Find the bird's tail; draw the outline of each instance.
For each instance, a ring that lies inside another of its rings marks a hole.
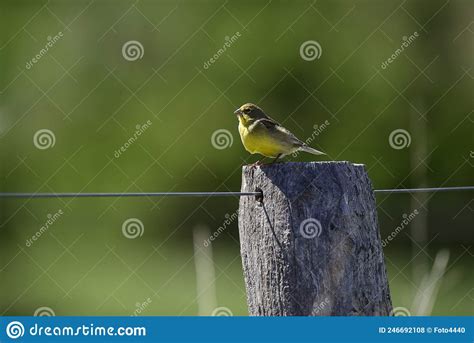
[[[303,145],[298,149],[301,151],[307,152],[312,154],[315,155],[325,155],[325,153],[317,150],[313,148],[308,146],[309,145]]]

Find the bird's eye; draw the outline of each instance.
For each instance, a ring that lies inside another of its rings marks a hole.
[[[247,114],[250,113],[250,108],[246,108],[242,111]]]

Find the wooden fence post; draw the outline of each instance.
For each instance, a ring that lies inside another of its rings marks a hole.
[[[249,311],[249,315],[272,316],[299,315],[305,316],[324,315],[389,315],[392,306],[378,227],[375,201],[370,181],[363,165],[344,162],[313,162],[309,163],[279,163],[257,167],[244,166],[241,190],[245,192],[262,189],[264,200],[252,197],[241,197],[239,208],[239,232]]]

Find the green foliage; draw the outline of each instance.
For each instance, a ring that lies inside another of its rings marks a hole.
[[[472,34],[468,29],[473,4],[467,1],[425,1],[389,2],[321,1],[274,2],[164,1],[26,2],[2,1],[0,19],[0,128],[0,191],[19,192],[223,191],[240,189],[240,166],[258,159],[247,154],[240,143],[234,109],[246,102],[254,102],[303,140],[314,136],[311,145],[328,153],[330,159],[366,163],[375,188],[463,185],[472,183],[472,98]],[[147,314],[197,314],[192,237],[193,227],[202,223],[214,231],[238,208],[237,199],[145,199],[0,200],[0,302],[3,314],[31,314],[39,306],[49,306],[59,314],[132,314],[137,303],[153,298]],[[460,298],[468,292],[466,253],[461,246],[472,243],[470,193],[435,195],[430,203],[423,206],[406,194],[379,198],[381,235],[387,236],[413,206],[428,213],[427,241],[436,237],[431,247],[449,247],[461,257],[446,276],[458,280],[453,288],[441,288],[441,293],[455,290]],[[235,314],[246,314],[245,300],[238,246],[236,221],[214,242],[218,297],[218,305],[230,307]],[[398,276],[390,285],[396,305],[409,307],[414,291],[408,247],[414,232],[407,229],[387,251],[389,276],[403,269],[408,278]],[[473,314],[467,303],[453,304],[457,300],[436,302],[434,314]],[[307,40],[316,40],[323,50],[320,58],[308,62],[300,57],[300,46]],[[409,131],[411,145],[398,151],[388,144],[391,131],[401,128]],[[121,226],[129,218],[139,218],[145,228],[141,238],[126,239]],[[122,45],[131,40],[139,41],[144,49],[143,58],[128,62],[122,54]],[[55,135],[55,145],[41,151],[32,142],[39,129],[50,129]],[[230,130],[234,144],[221,150],[212,147],[211,136],[218,129]],[[65,213],[29,248],[26,243],[59,208]],[[381,66],[415,30],[420,36],[386,67]],[[29,68],[25,67],[59,31],[63,36]],[[219,50],[239,31],[240,35],[222,54]],[[148,128],[136,136],[136,126],[151,122]],[[310,161],[314,156],[301,154],[295,160]],[[206,68],[204,64],[217,54],[218,58]],[[313,129],[329,121],[324,130]],[[127,146],[117,159],[116,151]]]

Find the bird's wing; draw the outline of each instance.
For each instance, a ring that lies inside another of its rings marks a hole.
[[[252,125],[254,128],[263,127],[272,132],[280,136],[286,140],[284,141],[288,141],[295,145],[300,146],[305,144],[301,141],[293,134],[274,120],[268,117],[269,118],[265,118],[259,119]]]
[[[264,118],[256,120],[255,124],[262,125],[264,125],[266,128],[271,129],[275,127],[276,126],[281,126],[279,123],[274,120],[270,118]]]

